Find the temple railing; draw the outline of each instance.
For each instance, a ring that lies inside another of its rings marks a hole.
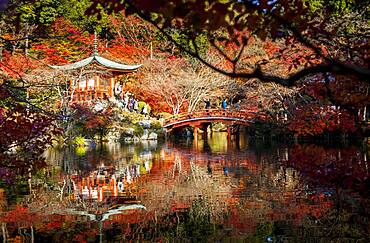
[[[107,98],[111,96],[112,96],[111,87],[109,86],[105,86],[101,85],[96,87],[92,86],[84,87],[77,87],[73,92],[73,101],[78,102],[88,101],[92,101]]]

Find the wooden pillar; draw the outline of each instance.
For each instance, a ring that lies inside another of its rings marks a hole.
[[[208,130],[207,132],[208,124],[206,123],[202,125],[203,135],[203,140],[206,141],[208,137]]]
[[[241,133],[240,125],[238,125],[236,135],[235,141],[236,139],[236,146],[239,151],[240,147],[240,131]]]
[[[93,92],[94,100],[97,100],[98,88],[97,82],[98,84],[97,77],[99,76],[95,75],[97,76],[94,76],[94,83]]]
[[[98,86],[98,77],[96,74],[94,77],[94,90],[97,90]]]
[[[114,196],[118,196],[118,188],[116,183],[114,180],[113,190],[113,194]]]
[[[193,133],[194,141],[193,143],[195,148],[197,149],[198,147],[198,127],[194,127],[193,129]]]
[[[228,148],[231,148],[231,125],[227,125],[227,140]]]
[[[98,188],[98,201],[100,202],[104,200],[104,192],[103,188],[99,187],[101,188]]]
[[[111,78],[110,80],[109,95],[111,98],[114,94],[114,78]]]
[[[100,78],[97,74],[95,77],[95,82],[96,98],[94,99],[101,99],[103,98],[101,94],[100,83]]]

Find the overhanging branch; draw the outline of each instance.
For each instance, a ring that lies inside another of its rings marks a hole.
[[[342,74],[353,75],[361,79],[361,82],[370,83],[370,70],[359,66],[349,64],[345,64],[338,61],[326,58],[327,63],[310,66],[296,72],[286,77],[278,76],[263,72],[259,67],[255,68],[253,72],[242,72],[232,71],[230,72],[217,67],[203,58],[196,52],[191,51],[183,46],[171,37],[166,31],[150,18],[150,14],[143,11],[138,10],[132,3],[128,3],[132,9],[134,9],[139,16],[150,23],[156,28],[180,50],[197,59],[203,64],[215,71],[227,76],[234,78],[244,78],[249,79],[256,78],[266,82],[272,82],[280,84],[284,86],[292,86],[300,79],[313,74],[331,72],[337,74]],[[316,53],[322,55],[316,48],[301,36],[300,41],[304,42],[308,46],[314,49]],[[297,34],[296,30],[294,34]]]

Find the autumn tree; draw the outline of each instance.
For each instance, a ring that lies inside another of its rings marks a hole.
[[[100,4],[107,9],[118,11],[124,9],[128,12],[137,14],[157,27],[164,35],[175,43],[180,49],[197,58],[206,65],[220,72],[232,77],[253,78],[258,78],[265,81],[272,81],[291,86],[297,80],[310,74],[330,72],[352,74],[366,82],[370,74],[366,63],[358,62],[351,57],[342,60],[343,56],[339,58],[332,56],[323,40],[330,41],[333,37],[338,38],[344,34],[336,28],[329,28],[328,20],[334,16],[332,8],[324,8],[326,11],[320,11],[321,17],[311,10],[323,3],[319,1],[240,1],[214,1],[210,2],[202,1],[162,1],[154,3],[145,0],[135,1],[126,0],[122,4],[114,0],[106,1],[95,0],[89,11],[95,12],[96,6]],[[237,66],[243,49],[248,48],[249,42],[254,34],[262,39],[285,40],[287,49],[293,50],[298,44],[308,48],[314,52],[311,56],[301,55],[295,60],[303,58],[309,60],[313,58],[323,60],[319,63],[315,64],[308,63],[303,67],[285,76],[274,75],[264,70],[265,62],[260,63],[251,71],[238,70]],[[206,61],[199,51],[197,41],[202,35],[206,35],[209,43],[234,65],[231,69],[221,69],[211,63]],[[351,9],[360,10],[358,16],[363,20],[367,7],[362,1],[354,1]],[[187,42],[176,42],[171,33],[174,29],[182,31],[187,37]],[[223,48],[231,42],[237,44],[239,51],[229,53]],[[361,60],[365,60],[365,50],[366,42],[359,45],[363,47],[358,53]],[[331,6],[336,6],[336,12],[341,8],[338,1],[331,1]],[[358,37],[361,32],[355,31],[354,36]],[[341,25],[336,21],[337,27]],[[338,50],[338,45],[333,45]]]
[[[54,122],[54,118],[39,112],[34,107],[28,106],[20,101],[17,95],[8,90],[7,83],[0,84],[0,96],[1,100],[0,105],[0,160],[1,162],[0,167],[13,170],[20,174],[32,171],[45,165],[45,161],[42,155],[46,147],[51,144],[54,137],[60,134],[60,130],[56,126]]]
[[[219,90],[223,89],[230,80],[227,78],[211,70],[205,68],[201,65],[192,65],[186,61],[186,59],[172,57],[166,60],[155,60],[148,69],[148,71],[143,84],[143,88],[148,90],[148,93],[156,94],[159,95],[159,99],[165,100],[167,104],[171,108],[174,115],[178,114],[186,109],[187,112],[191,112],[199,108],[200,105],[203,100],[214,98],[215,94],[219,94]]]

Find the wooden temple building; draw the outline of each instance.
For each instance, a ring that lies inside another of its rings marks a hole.
[[[70,93],[72,102],[88,102],[103,99],[108,99],[117,95],[123,90],[117,80],[117,76],[126,73],[135,72],[141,65],[128,65],[115,62],[107,59],[99,55],[98,49],[97,37],[95,33],[93,54],[89,57],[74,63],[60,66],[50,66],[51,68],[63,71],[81,71],[78,79],[70,79]]]

